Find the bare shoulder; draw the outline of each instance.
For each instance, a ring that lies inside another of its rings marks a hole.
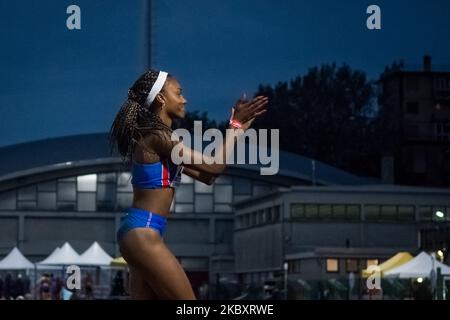
[[[156,131],[151,133],[147,134],[142,138],[142,142],[140,144],[144,151],[151,154],[155,154],[159,156],[159,158],[165,158],[170,156],[172,148],[180,141],[173,141],[169,132],[165,131]]]

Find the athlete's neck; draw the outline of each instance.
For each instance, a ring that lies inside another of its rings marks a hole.
[[[171,118],[167,115],[168,114],[164,112],[161,112],[160,111],[159,116],[164,124],[170,128],[172,127],[172,118]]]

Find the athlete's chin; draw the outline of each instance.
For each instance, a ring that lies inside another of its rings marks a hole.
[[[178,111],[176,115],[178,119],[184,119],[186,117],[186,113],[185,109],[180,110],[179,113]]]

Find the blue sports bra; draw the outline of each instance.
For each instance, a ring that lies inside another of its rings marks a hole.
[[[158,162],[149,164],[147,163],[137,163],[133,162],[131,173],[132,173],[132,179],[131,181],[132,185],[142,189],[153,189],[166,188],[170,187],[174,188],[180,184],[181,176],[184,167],[176,165],[169,159],[165,159]]]

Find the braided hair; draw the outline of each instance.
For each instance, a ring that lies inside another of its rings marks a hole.
[[[118,112],[111,127],[109,138],[112,151],[116,148],[126,163],[131,161],[133,153],[136,143],[141,144],[142,139],[149,134],[160,134],[166,132],[170,134],[173,130],[163,123],[161,119],[157,113],[160,107],[160,103],[155,99],[150,106],[145,106],[146,99],[151,89],[158,77],[159,71],[153,70],[149,70],[142,75],[138,79],[128,91],[128,98]]]

